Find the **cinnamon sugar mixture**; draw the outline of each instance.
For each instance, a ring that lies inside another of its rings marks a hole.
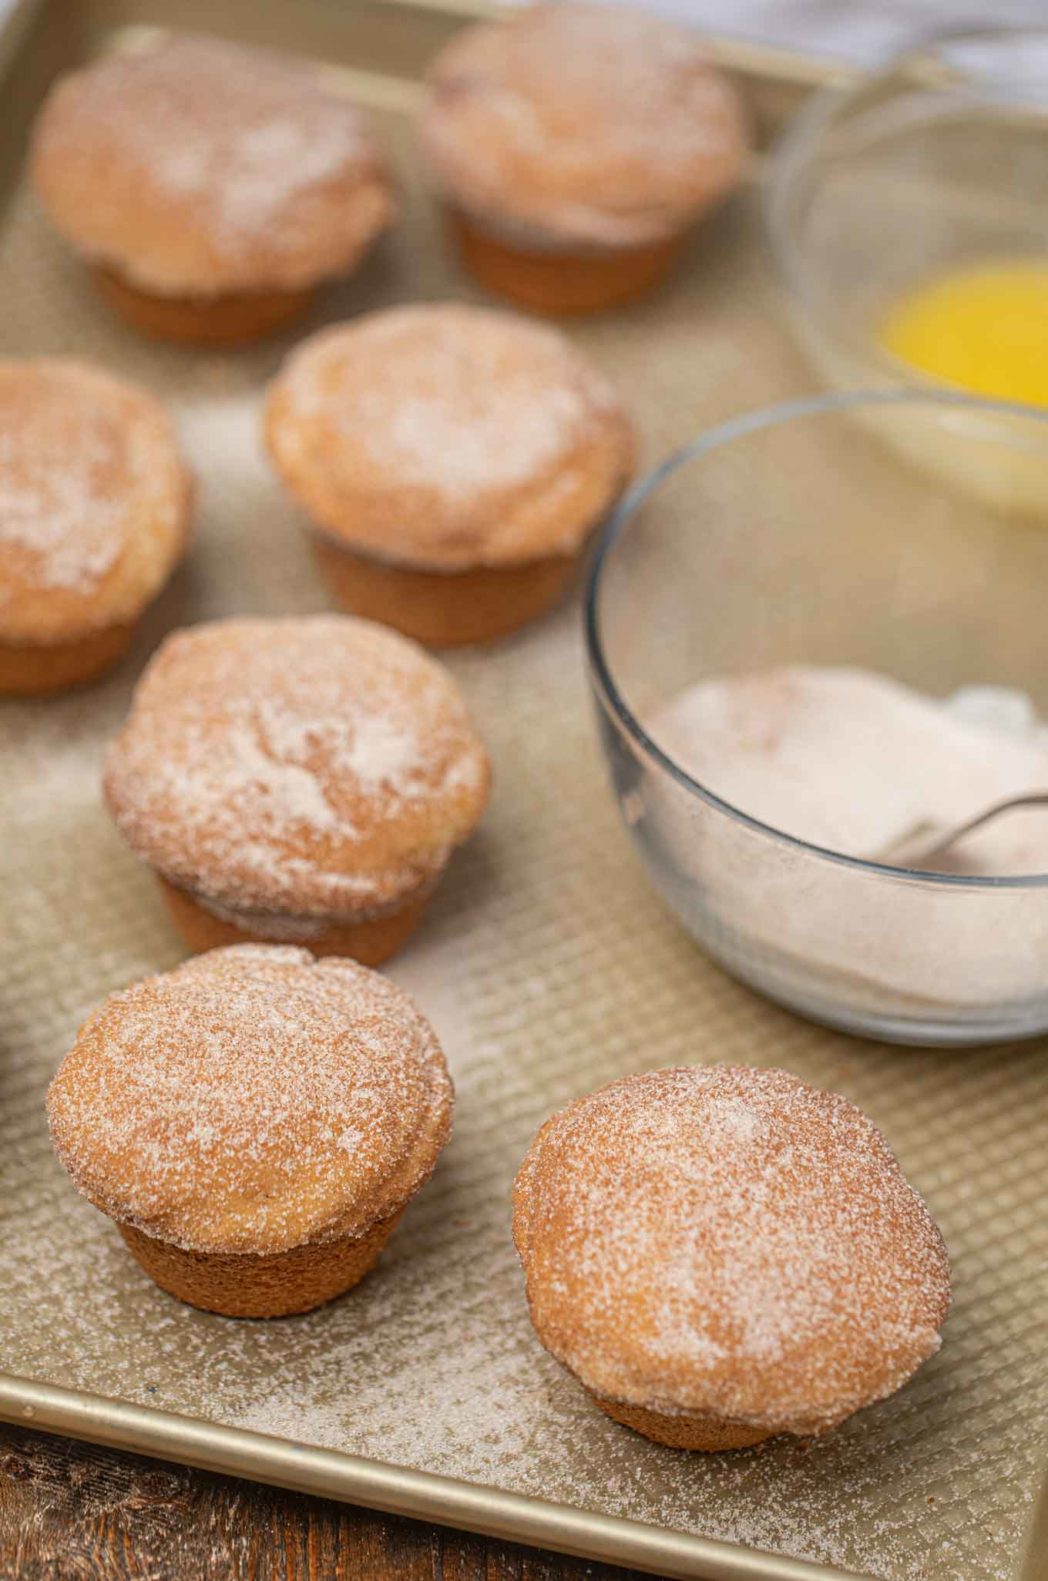
[[[871,857],[923,821],[954,825],[1009,797],[1048,789],[1048,732],[1026,695],[1000,687],[967,687],[944,701],[928,697],[888,677],[856,668],[792,665],[755,673],[709,678],[677,694],[650,721],[658,741],[697,779],[739,810],[791,835],[848,855]],[[963,873],[994,875],[1048,872],[1048,816],[1029,810],[1005,818],[965,839],[939,864]]]

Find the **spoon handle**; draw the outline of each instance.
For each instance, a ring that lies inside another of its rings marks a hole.
[[[1048,792],[1032,792],[1020,796],[1010,797],[992,805],[961,824],[947,827],[925,819],[912,825],[904,835],[876,853],[874,860],[891,865],[898,865],[904,856],[908,865],[916,865],[918,861],[938,857],[964,837],[1006,813],[1023,808],[1048,805]]]

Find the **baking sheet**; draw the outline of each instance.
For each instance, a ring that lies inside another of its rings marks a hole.
[[[479,837],[457,857],[411,947],[390,969],[434,1018],[460,1093],[454,1138],[432,1182],[411,1207],[375,1274],[347,1298],[308,1316],[266,1324],[228,1321],[176,1304],[138,1273],[109,1224],[75,1195],[48,1149],[42,1091],[82,1018],[104,993],[182,958],[151,881],[121,844],[99,802],[98,764],[151,647],[170,627],[226,612],[318,611],[327,603],[293,515],[262,458],[257,436],[260,395],[291,341],[233,355],[179,351],[142,342],[106,317],[21,190],[13,189],[0,228],[3,353],[77,352],[138,378],[170,403],[201,484],[197,544],[129,664],[99,687],[61,700],[0,706],[0,869],[4,898],[0,967],[0,1369],[0,1415],[327,1494],[684,1576],[874,1575],[884,1581],[1026,1581],[1048,1572],[1033,1526],[1048,1467],[1048,1061],[1044,1042],[957,1054],[884,1049],[807,1026],[737,986],[701,956],[651,895],[613,812],[590,719],[577,602],[510,642],[452,660],[496,761],[495,799]],[[845,1092],[877,1119],[944,1229],[954,1262],[956,1301],[942,1351],[904,1392],[816,1443],[779,1442],[744,1454],[700,1458],[652,1445],[603,1417],[533,1339],[508,1230],[508,1191],[517,1164],[544,1115],[580,1092],[630,1070],[708,1059],[781,1064]],[[648,462],[728,414],[812,387],[781,320],[749,193],[699,236],[682,273],[656,302],[570,331],[627,393],[638,414]],[[435,9],[374,5],[201,6],[178,0],[159,8],[170,26],[214,26],[349,62],[395,149],[408,199],[403,223],[357,279],[328,294],[309,326],[406,298],[468,297],[413,174],[410,117],[420,62],[452,24]],[[158,20],[147,0],[78,7],[24,9],[18,94],[26,107],[62,54],[120,43],[114,29]],[[794,75],[754,74],[769,118],[795,95]],[[3,86],[9,157],[19,136]]]

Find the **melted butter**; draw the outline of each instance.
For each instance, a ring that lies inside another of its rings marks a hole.
[[[1017,401],[1048,407],[1048,263],[1016,262],[983,266],[938,276],[901,299],[884,318],[878,334],[879,343],[895,357],[928,375],[981,396]]]

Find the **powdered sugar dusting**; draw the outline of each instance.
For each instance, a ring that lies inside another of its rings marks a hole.
[[[734,183],[740,172],[746,141],[743,118],[733,89],[711,65],[706,49],[692,30],[629,8],[569,3],[529,7],[505,23],[481,24],[453,39],[430,69],[433,97],[424,126],[425,146],[438,177],[452,196],[484,221],[505,220],[583,242],[628,245],[657,237],[680,227]]]
[[[153,40],[147,48],[113,53],[61,80],[46,104],[38,130],[34,166],[38,187],[56,222],[86,255],[109,263],[153,290],[248,288],[262,284],[304,285],[350,266],[391,214],[388,180],[377,146],[334,74],[296,58],[213,38],[184,36]],[[77,184],[89,183],[95,201],[78,206]]]
[[[417,770],[418,748],[418,734],[387,715],[370,714],[360,717],[352,741],[339,752],[338,763],[363,786],[371,788],[412,786]]]
[[[708,51],[692,30],[628,7],[619,9],[573,2],[531,8],[504,37],[509,69],[501,81],[492,84],[499,111],[523,142],[556,154],[555,126],[570,135],[571,126],[608,140],[612,151],[642,155],[659,166],[683,166],[721,146],[723,131],[718,115],[724,90],[710,66]],[[553,126],[541,113],[551,100]]]
[[[82,364],[60,359],[0,361],[0,609],[29,593],[57,591],[88,597],[116,565],[137,526],[146,531],[161,526],[164,511],[174,521],[181,503],[176,492],[166,500],[157,478],[178,468],[169,437],[166,456],[158,463],[158,446],[164,445],[163,419],[143,395]],[[156,500],[157,521],[139,522],[145,503]]]
[[[471,359],[445,338],[438,342],[437,355],[424,377],[430,389],[391,403],[389,394],[372,392],[362,411],[362,436],[371,460],[397,468],[406,483],[432,486],[435,478],[446,492],[462,495],[490,485],[494,473],[507,486],[527,480],[534,471],[546,466],[563,448],[566,436],[586,417],[585,404],[578,389],[554,389],[542,403],[514,405],[515,390],[486,377],[484,369],[470,366]]]
[[[276,436],[278,457],[288,439],[286,421],[317,423],[333,435],[329,466],[365,488],[383,479],[389,486],[424,489],[453,504],[536,481],[558,464],[563,465],[618,405],[610,385],[556,332],[509,314],[454,304],[426,304],[392,309],[319,334],[296,352],[276,389],[287,406]]]
[[[357,1235],[396,1209],[426,1179],[449,1132],[451,1091],[443,1058],[431,1028],[407,997],[389,981],[349,961],[315,962],[306,952],[283,947],[241,946],[197,958],[167,976],[152,978],[110,998],[86,1024],[49,1090],[49,1114],[54,1144],[81,1191],[110,1215],[182,1247],[219,1252],[277,1252],[312,1240]]]
[[[95,120],[169,198],[191,197],[207,204],[214,224],[215,244],[221,248],[266,231],[292,198],[360,162],[368,149],[362,121],[353,106],[301,62],[216,39],[181,37],[138,52],[110,55],[78,79],[80,117]]]
[[[223,90],[205,119],[194,117],[189,139],[157,137],[150,156],[153,177],[161,188],[180,197],[190,196],[213,203],[215,230],[219,245],[232,245],[243,235],[256,235],[275,222],[291,198],[334,177],[361,154],[361,129],[342,103],[338,117],[317,124],[315,116],[304,119],[297,103],[295,116],[275,111],[269,119],[242,120],[243,104]],[[189,50],[184,43],[176,58],[183,70]],[[170,69],[171,50],[162,58]],[[211,65],[211,45],[206,58]],[[231,81],[242,81],[239,72]]]
[[[130,720],[109,754],[106,793],[122,830],[136,851],[171,878],[200,889],[220,904],[280,909],[307,915],[352,912],[388,904],[435,877],[451,848],[471,832],[487,796],[488,761],[449,673],[414,645],[372,624],[337,616],[295,620],[220,622],[182,634],[167,642],[141,683]]]
[[[82,589],[98,581],[113,564],[121,546],[123,513],[118,502],[99,487],[99,481],[114,462],[114,444],[106,444],[94,433],[72,457],[53,429],[32,436],[31,448],[9,432],[0,434],[0,537],[4,544],[28,551],[34,561],[35,579],[40,586]],[[11,586],[0,587],[0,597],[11,598]]]
[[[935,1349],[949,1302],[949,1272],[941,1239],[923,1204],[905,1181],[879,1131],[844,1098],[812,1088],[785,1072],[716,1067],[662,1071],[627,1079],[578,1101],[546,1125],[522,1169],[517,1184],[515,1229],[537,1333],[550,1350],[599,1395],[658,1410],[706,1412],[779,1431],[816,1432],[896,1390]]]

